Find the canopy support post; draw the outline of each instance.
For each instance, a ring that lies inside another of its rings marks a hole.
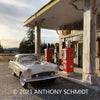
[[[96,19],[97,11],[94,9],[96,5],[96,1],[98,0],[85,0],[84,16],[84,27],[83,42],[83,82],[90,84],[97,84],[97,74],[95,72],[96,68],[94,67],[96,67],[95,63],[96,53]]]

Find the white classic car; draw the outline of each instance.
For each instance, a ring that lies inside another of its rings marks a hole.
[[[9,64],[9,68],[12,69],[12,75],[15,75],[19,77],[20,78],[20,82],[21,86],[26,87],[28,84],[28,82],[31,82],[45,80],[49,80],[54,81],[58,76],[56,75],[56,71],[58,67],[56,64],[46,62],[42,61],[40,61],[36,58],[38,57],[32,54],[19,54],[15,56],[13,61],[10,61]]]

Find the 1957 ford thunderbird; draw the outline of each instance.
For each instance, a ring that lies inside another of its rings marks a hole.
[[[13,61],[10,61],[9,63],[9,67],[12,71],[12,75],[15,75],[19,77],[20,78],[20,82],[21,86],[26,87],[28,84],[28,82],[31,82],[45,80],[49,80],[54,81],[58,76],[56,75],[56,71],[58,68],[59,67],[55,64],[42,61],[40,61],[36,58],[38,57],[32,54],[19,54],[15,56]]]

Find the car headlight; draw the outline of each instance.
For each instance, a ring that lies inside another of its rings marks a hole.
[[[40,76],[37,74],[36,77],[37,78]]]
[[[53,74],[55,73],[51,73],[51,76],[55,75]]]
[[[55,72],[53,72],[52,71],[51,76],[54,76],[55,74]]]
[[[31,75],[31,78],[35,79],[33,78],[39,78],[39,75],[37,74],[32,74],[34,75]]]

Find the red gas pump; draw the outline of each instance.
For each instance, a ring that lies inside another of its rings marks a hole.
[[[73,48],[67,47],[63,49],[63,71],[69,73],[74,72],[74,60],[73,62],[74,57],[74,53]]]
[[[53,52],[52,48],[51,50],[47,44],[47,48],[43,51],[45,51],[45,61],[47,62],[51,62],[51,64],[53,59],[52,58]]]

